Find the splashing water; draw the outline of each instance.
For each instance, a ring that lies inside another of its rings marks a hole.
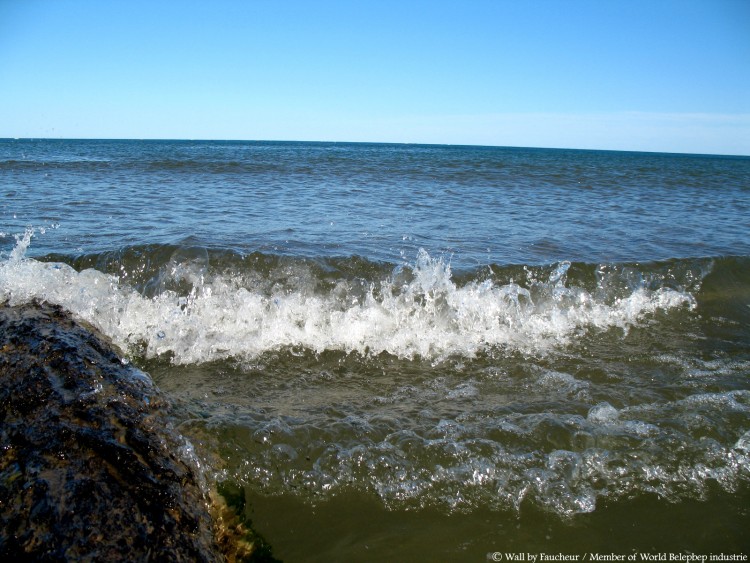
[[[605,290],[610,278],[604,275],[592,291],[566,284],[569,262],[560,263],[544,281],[530,280],[528,287],[486,279],[457,284],[452,278],[451,265],[421,249],[413,266],[400,267],[382,279],[339,279],[326,291],[318,291],[314,273],[303,265],[287,273],[295,282],[272,286],[251,272],[209,272],[209,257],[205,249],[178,249],[140,293],[127,282],[127,271],[121,277],[91,269],[77,271],[63,263],[42,262],[24,257],[34,232],[29,230],[21,237],[0,268],[0,296],[14,304],[34,299],[58,303],[101,330],[122,348],[149,358],[169,354],[175,363],[190,364],[232,357],[252,358],[270,350],[299,347],[317,352],[331,350],[371,355],[385,353],[401,358],[422,358],[437,362],[453,355],[469,357],[496,347],[531,354],[542,354],[554,347],[563,347],[590,330],[628,329],[658,311],[696,307],[692,294],[667,287],[647,288],[643,283],[624,295],[614,297]]]

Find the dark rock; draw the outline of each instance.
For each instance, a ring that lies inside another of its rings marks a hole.
[[[0,305],[0,560],[38,560],[221,561],[225,559],[217,543],[208,494],[189,443],[169,427],[168,404],[143,372],[124,364],[104,339],[75,321],[59,307],[35,303],[12,307]]]

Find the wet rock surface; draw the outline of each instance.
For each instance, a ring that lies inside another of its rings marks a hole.
[[[35,303],[11,307],[0,304],[0,560],[43,560],[224,561],[216,540],[205,488],[189,443],[171,429],[165,412],[169,406],[144,373],[123,363],[104,339],[77,323],[59,307]]]

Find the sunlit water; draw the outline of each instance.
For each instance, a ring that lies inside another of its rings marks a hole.
[[[37,298],[58,303],[103,332],[175,400],[175,423],[195,444],[211,477],[246,488],[255,524],[280,558],[290,561],[483,560],[492,552],[748,551],[750,464],[750,159],[604,152],[354,144],[65,141],[0,141],[0,300],[18,303]]]

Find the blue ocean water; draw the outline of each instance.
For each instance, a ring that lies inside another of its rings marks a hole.
[[[534,264],[555,261],[625,261],[748,254],[748,158],[611,152],[475,147],[316,143],[269,143],[134,141],[24,141],[0,143],[4,185],[4,231],[13,235],[28,226],[59,226],[59,234],[36,241],[32,252],[99,252],[127,245],[192,243],[208,246],[309,257],[358,255],[370,260],[396,262],[424,247],[431,255],[450,254],[453,262],[467,268],[488,264]],[[13,242],[5,236],[5,248]]]
[[[593,552],[748,550],[750,445],[750,158],[713,156],[485,147],[320,143],[160,141],[1,140],[0,151],[0,300],[15,303],[38,299],[59,303],[101,331],[174,398],[176,423],[196,447],[210,477],[245,489],[254,523],[286,561],[482,560],[495,551]]]

